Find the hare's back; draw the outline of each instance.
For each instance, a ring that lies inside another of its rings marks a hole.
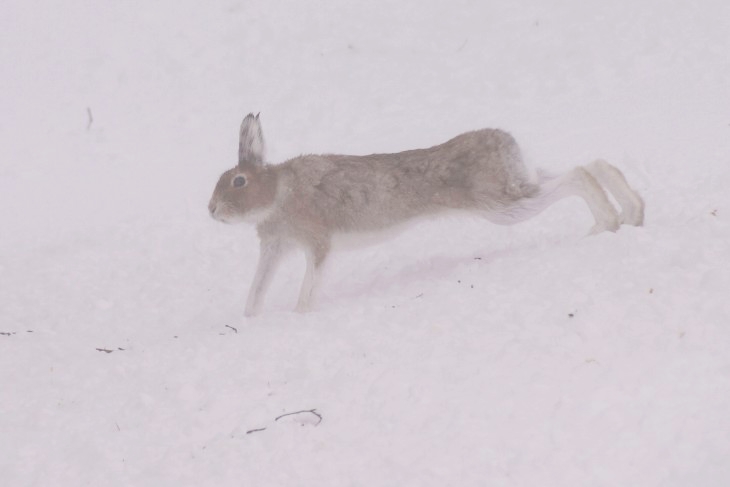
[[[320,221],[324,227],[342,230],[363,230],[386,227],[414,217],[439,213],[444,210],[486,208],[500,205],[507,197],[518,196],[527,181],[518,146],[510,134],[499,130],[485,129],[463,134],[434,147],[387,154],[375,154],[363,156],[339,155],[307,155],[290,160],[283,164],[282,171],[287,172],[282,193],[290,210],[302,215],[303,219]]]
[[[387,157],[365,156],[324,155],[320,156],[304,156],[287,162],[286,174],[280,191],[287,213],[300,215],[302,222],[317,221],[328,231],[335,233],[353,231],[365,231],[387,227],[426,212],[433,205],[422,189],[426,183],[415,178],[406,178],[396,162]]]

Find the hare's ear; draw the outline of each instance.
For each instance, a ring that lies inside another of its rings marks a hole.
[[[251,112],[244,119],[240,127],[239,150],[239,157],[238,166],[258,166],[263,164],[264,156],[264,140],[258,114],[254,116]]]

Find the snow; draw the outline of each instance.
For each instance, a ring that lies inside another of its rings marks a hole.
[[[328,485],[337,486],[715,486],[730,483],[730,192],[730,5],[723,1],[638,1],[372,1],[60,2],[45,0],[5,0],[0,28],[0,232],[0,470],[6,486]],[[384,244],[334,255],[313,313],[292,313],[305,264],[295,254],[281,267],[260,317],[244,319],[243,307],[259,249],[252,227],[220,225],[207,216],[207,202],[219,174],[236,162],[238,124],[246,113],[260,111],[271,162],[310,152],[372,153],[432,146],[470,128],[497,127],[512,131],[535,166],[557,171],[601,157],[619,166],[647,202],[646,226],[586,238],[591,216],[579,200],[565,200],[529,222],[507,228],[468,218],[425,222]]]

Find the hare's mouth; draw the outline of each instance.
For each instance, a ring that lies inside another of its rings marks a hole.
[[[217,221],[220,222],[227,224],[230,224],[231,222],[227,217],[219,214],[211,214],[212,218]]]
[[[271,214],[273,210],[273,206],[250,209],[246,211],[242,211],[236,208],[232,208],[224,203],[214,205],[210,205],[209,210],[210,215],[214,220],[229,224],[237,224],[241,223],[258,224],[267,219]]]
[[[232,224],[236,223],[238,219],[236,215],[231,213],[225,208],[220,207],[211,212],[210,215],[214,220],[226,224]]]
[[[225,209],[224,205],[220,204],[216,204],[211,202],[208,207],[210,216],[215,220],[221,222],[228,223],[225,216],[221,214]]]
[[[210,214],[211,218],[219,222],[226,223],[230,223],[225,216],[221,215],[219,211],[211,211]]]

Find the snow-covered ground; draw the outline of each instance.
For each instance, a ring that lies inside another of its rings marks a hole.
[[[0,484],[4,486],[718,486],[730,484],[730,123],[730,3],[719,0],[516,1],[175,1],[75,2],[4,0],[0,20]],[[238,123],[248,111],[260,111],[272,162],[308,152],[382,153],[434,145],[468,129],[497,126],[513,132],[535,165],[558,171],[602,156],[621,168],[647,202],[646,226],[584,239],[592,218],[580,200],[564,200],[530,222],[502,228],[474,218],[423,223],[386,244],[334,256],[313,313],[292,313],[304,263],[294,254],[278,274],[261,316],[245,320],[242,309],[259,250],[253,228],[221,225],[208,218],[206,204],[219,174],[236,162]]]

